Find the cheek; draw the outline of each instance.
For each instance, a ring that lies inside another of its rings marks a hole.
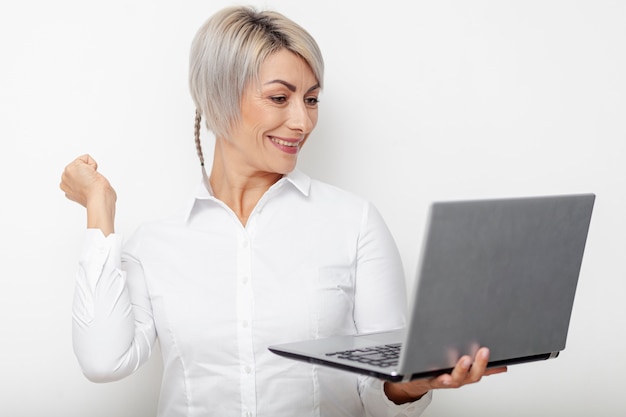
[[[286,111],[279,109],[260,109],[254,116],[256,122],[254,126],[255,131],[260,134],[264,133],[266,131],[270,131],[281,126],[281,125],[285,123],[286,117]]]
[[[318,120],[318,110],[316,109],[310,113],[310,119],[312,123],[312,130],[316,127]]]

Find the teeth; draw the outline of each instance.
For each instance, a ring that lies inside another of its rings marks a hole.
[[[295,147],[298,146],[298,142],[292,142],[283,140],[273,137],[271,137],[271,140],[276,143],[283,146]]]

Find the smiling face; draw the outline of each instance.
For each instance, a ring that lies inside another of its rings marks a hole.
[[[318,116],[318,98],[320,91],[319,84],[308,64],[299,56],[283,48],[269,57],[261,64],[258,82],[251,82],[244,91],[241,102],[241,121],[231,130],[228,139],[222,141],[225,150],[238,166],[254,174],[269,173],[286,174],[294,169],[300,149],[316,125]]]

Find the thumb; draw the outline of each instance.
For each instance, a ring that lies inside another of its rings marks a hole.
[[[85,155],[80,156],[76,159],[86,164],[91,167],[94,171],[97,170],[98,166],[96,160],[92,158],[89,154],[85,154]]]

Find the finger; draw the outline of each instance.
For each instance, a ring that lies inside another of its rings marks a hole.
[[[85,187],[88,183],[93,181],[97,165],[93,159],[89,155],[85,154],[78,157],[66,166],[61,176],[61,181],[59,185],[60,189],[65,193],[66,198],[79,203],[85,206]]]
[[[474,361],[468,356],[464,356],[460,358],[455,367],[450,374],[444,374],[430,380],[431,388],[457,388],[462,386],[480,381],[483,376],[492,375],[503,373],[508,371],[508,367],[487,368],[490,353],[488,348],[481,348],[477,353]]]
[[[469,372],[468,378],[468,382],[471,383],[480,381],[480,380],[486,371],[489,359],[490,352],[488,348],[481,348],[476,354],[473,364]]]
[[[98,165],[96,161],[90,155],[86,155],[87,157],[87,164],[95,170],[97,170],[98,169]]]
[[[67,182],[67,168],[66,167],[61,176],[61,181],[59,185],[60,189],[66,193],[68,192],[69,188]]]
[[[451,388],[458,387],[464,384],[469,372],[472,365],[472,358],[466,355],[460,358],[450,374],[444,374],[437,378],[437,381],[445,387]]]
[[[76,158],[70,165],[87,165],[96,170],[98,166],[96,161],[89,154],[85,154]]]

